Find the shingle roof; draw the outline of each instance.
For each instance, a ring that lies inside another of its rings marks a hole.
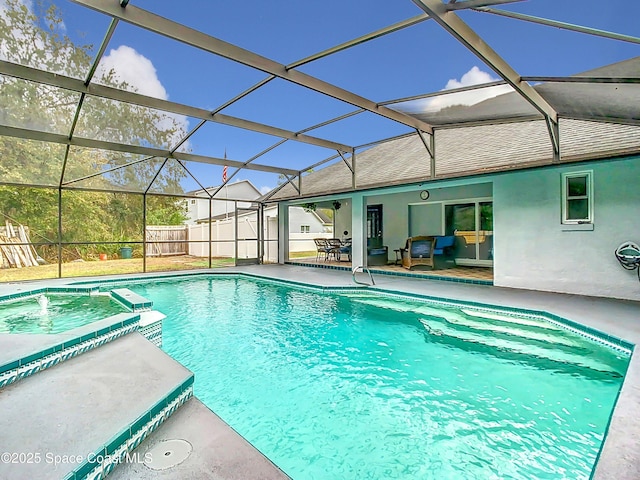
[[[484,125],[435,130],[436,174],[435,179],[478,174],[552,164],[553,152],[546,123],[541,120],[520,122]],[[430,181],[430,158],[419,136],[415,134],[377,145],[356,155],[356,190]],[[561,149],[561,160],[566,162],[602,158],[640,153],[640,126],[598,122],[561,118],[559,122]],[[272,196],[270,200],[279,200],[352,191],[351,170],[341,161],[303,176],[301,195],[289,184]]]

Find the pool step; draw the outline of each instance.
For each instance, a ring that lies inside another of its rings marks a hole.
[[[103,478],[181,405],[192,396],[193,374],[138,333],[133,332],[53,367],[41,374],[31,376],[0,390],[0,430],[2,434],[2,451],[16,453],[16,463],[0,462],[0,478],[23,479],[68,479]]]
[[[569,348],[556,342],[548,342],[545,346],[544,342],[526,342],[522,337],[510,337],[490,335],[481,332],[468,329],[461,329],[458,325],[448,322],[442,318],[423,318],[419,320],[427,331],[435,337],[444,336],[457,339],[466,342],[469,346],[474,344],[516,354],[522,354],[524,358],[529,357],[553,362],[556,368],[560,369],[570,365],[581,367],[600,372],[615,372],[617,368],[587,354],[580,348]]]
[[[399,303],[396,299],[384,298],[373,298],[365,296],[363,297],[351,297],[352,301],[402,313],[413,313],[420,316],[443,318],[450,323],[484,331],[488,333],[507,334],[528,339],[546,341],[558,332],[564,330],[555,324],[534,316],[528,317],[495,313],[493,312],[468,308],[460,309],[453,307],[440,307],[433,304],[418,302],[411,302]],[[567,346],[575,346],[576,342],[570,338],[563,338],[557,340]]]
[[[372,298],[370,294],[360,293],[348,294],[352,301],[382,308],[400,313],[410,313],[415,315],[429,333],[434,336],[434,341],[438,341],[438,337],[446,337],[466,342],[470,345],[476,345],[513,354],[522,354],[550,362],[562,369],[566,366],[572,365],[600,372],[618,372],[620,365],[613,365],[589,355],[581,338],[574,336],[559,326],[538,317],[532,316],[521,317],[469,307],[458,309],[445,307],[444,310],[426,302],[410,302],[400,303],[393,298],[377,297]]]
[[[131,332],[139,329],[140,314],[122,313],[60,334],[50,335],[10,334],[0,335],[0,389],[17,381],[52,367],[57,364],[101,346]]]

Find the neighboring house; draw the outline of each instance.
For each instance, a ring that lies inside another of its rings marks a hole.
[[[206,220],[209,216],[214,217],[232,215],[235,213],[236,204],[235,200],[258,200],[261,196],[260,192],[249,180],[242,180],[237,182],[227,184],[213,197],[216,199],[223,199],[227,198],[231,200],[217,200],[212,203],[210,216],[209,206],[210,202],[209,199],[211,194],[218,190],[219,186],[208,187],[206,190],[199,190],[187,192],[187,195],[201,197],[201,198],[186,199],[188,221],[187,219],[186,224],[194,224],[201,220]],[[237,202],[238,208],[245,208],[251,206],[251,202]]]
[[[237,251],[239,259],[253,258],[257,257],[258,217],[257,212],[246,211],[240,211],[236,218],[235,211],[221,214],[211,218],[211,226],[208,219],[199,219],[196,225],[189,226],[189,255],[204,257],[209,257],[209,233],[211,233],[211,254],[215,257],[234,257]],[[300,207],[294,206],[289,208],[290,224],[290,238],[295,239],[291,251],[309,251],[315,248],[313,238],[317,236],[331,236],[331,225],[327,225],[323,219],[317,212],[308,211]],[[276,204],[263,208],[263,217],[264,261],[277,262],[278,256],[278,208]]]
[[[301,207],[292,206],[289,210],[289,221],[290,233],[307,233],[311,234],[318,233],[330,233],[332,230],[332,220],[316,211],[308,211]],[[235,210],[231,209],[226,213],[219,213],[211,217],[212,221],[233,220],[235,217]],[[265,218],[273,218],[277,219],[278,213],[277,205],[271,205],[264,208],[263,213]],[[209,219],[205,217],[196,219],[196,224],[203,224],[208,223]],[[238,218],[243,218],[256,215],[249,212],[241,212]]]
[[[301,207],[290,207],[289,212],[289,233],[326,233],[332,231],[332,221],[320,211],[308,211]],[[267,211],[275,211],[277,216],[277,206],[273,206],[265,208],[265,216]]]
[[[640,99],[635,95],[597,85],[561,89],[564,96],[543,84],[539,89],[556,102],[561,115],[558,122],[559,154],[555,156],[545,120],[523,118],[513,123],[481,123],[434,130],[435,157],[431,158],[421,138],[416,134],[406,135],[357,153],[355,174],[343,160],[305,175],[301,193],[288,184],[266,198],[286,206],[312,202],[329,204],[338,199],[343,207],[336,212],[335,229],[352,231],[354,242],[354,265],[366,264],[366,240],[378,236],[383,244],[389,246],[389,260],[394,261],[394,250],[404,246],[407,236],[456,234],[458,243],[457,264],[492,266],[496,286],[640,300],[640,284],[635,272],[622,269],[614,255],[616,248],[625,241],[640,242]],[[504,95],[479,105],[486,112],[495,112],[491,103],[505,105],[509,99]],[[616,66],[638,68],[640,58]],[[286,248],[287,238],[280,238],[280,248]]]

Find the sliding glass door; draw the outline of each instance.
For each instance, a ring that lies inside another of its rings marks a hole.
[[[493,208],[492,201],[484,199],[444,205],[445,234],[456,236],[455,249],[456,264],[463,265],[491,266],[493,262]]]

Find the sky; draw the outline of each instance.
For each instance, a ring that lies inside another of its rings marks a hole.
[[[217,0],[130,0],[130,5],[142,8],[279,62],[286,64],[423,12],[410,0],[325,0],[316,3],[291,0],[248,0],[241,2]],[[433,21],[428,21],[300,67],[300,71],[337,85],[377,102],[492,81],[500,77]],[[143,95],[147,95],[212,110],[264,78],[266,74],[120,22],[101,62],[100,69],[113,69]],[[640,45],[599,38],[474,11],[461,11],[460,16],[521,75],[566,76],[640,55]],[[220,113],[297,131],[354,110],[356,108],[278,78]],[[496,7],[503,9],[640,37],[640,2],[625,0],[530,0]],[[246,161],[276,143],[279,138],[208,123],[183,146],[191,153]],[[404,125],[367,113],[307,133],[354,147],[412,131]],[[66,0],[59,0],[57,4],[62,12],[66,33],[75,40],[99,46],[110,19]],[[300,170],[337,153],[327,149],[289,141],[255,161]],[[277,185],[278,175],[242,170],[232,181],[248,179],[259,189],[265,192]],[[220,185],[222,166],[188,165],[205,186]],[[200,120],[172,115],[187,132]],[[445,98],[428,101],[427,109],[446,107]],[[470,104],[484,99],[471,92],[462,99]],[[185,190],[197,189],[197,184],[188,178],[184,183]]]

